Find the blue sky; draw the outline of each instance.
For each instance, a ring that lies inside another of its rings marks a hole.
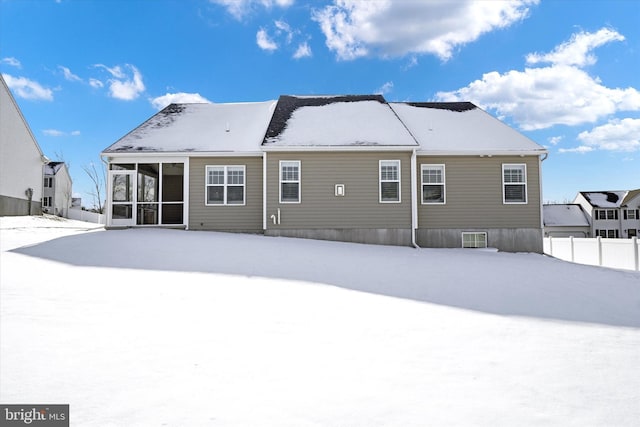
[[[381,93],[390,101],[470,100],[550,150],[543,164],[544,201],[571,201],[578,191],[640,189],[640,2],[634,0],[570,1],[458,1],[447,3],[412,1],[191,0],[0,0],[0,69],[44,153],[53,160],[61,158],[70,163],[75,192],[89,208],[91,185],[81,168],[99,160],[99,153],[170,102],[236,102],[273,100],[282,94],[350,94]]]

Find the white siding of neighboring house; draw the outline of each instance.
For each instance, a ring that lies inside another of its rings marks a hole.
[[[68,211],[71,207],[72,191],[72,183],[66,164],[62,164],[55,173],[52,175],[45,172],[45,177],[53,177],[52,188],[44,187],[43,193],[43,197],[52,197],[52,206],[47,208],[43,207],[43,211],[55,215],[66,217],[68,217]],[[50,168],[45,165],[45,171]]]
[[[23,212],[0,212],[0,215],[15,214],[28,214],[26,201],[28,200],[25,191],[29,188],[33,189],[32,201],[39,205],[43,192],[43,155],[30,129],[13,98],[4,80],[0,76],[0,198],[5,199],[1,206],[15,205],[11,199],[20,199],[25,207]],[[39,209],[34,209],[31,214],[41,213]]]

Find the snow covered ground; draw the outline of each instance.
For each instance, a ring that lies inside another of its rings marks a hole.
[[[640,417],[640,273],[576,265],[533,254],[514,254],[467,250],[425,250],[219,233],[154,229],[105,231],[89,223],[49,218],[5,217],[0,220],[0,403],[69,403],[73,426],[636,426]]]

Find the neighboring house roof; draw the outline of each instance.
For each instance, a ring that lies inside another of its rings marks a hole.
[[[105,154],[124,152],[128,153],[147,152],[258,152],[273,111],[276,101],[217,104],[172,104],[162,110],[105,150]]]
[[[420,145],[420,151],[431,154],[446,153],[472,154],[485,153],[519,153],[524,152],[541,154],[546,153],[546,149],[534,142],[517,131],[469,102],[448,102],[399,103],[393,102],[391,106],[416,139]]]
[[[50,162],[44,166],[44,171],[46,175],[54,175],[64,166],[64,162]]]
[[[543,218],[544,226],[588,226],[590,225],[587,217],[581,206],[577,204],[555,204],[553,205],[543,205]]]
[[[408,147],[417,148],[417,143],[381,95],[347,95],[345,96],[321,96],[317,97],[297,96],[281,96],[266,134],[263,147],[368,147]]]
[[[632,190],[628,192],[627,196],[623,199],[622,205],[624,206],[628,206],[631,201],[638,197],[640,197],[640,189],[635,189],[637,190]]]
[[[598,192],[579,192],[586,200],[590,204],[594,207],[599,208],[618,208],[620,207],[628,192],[629,191],[602,191]]]

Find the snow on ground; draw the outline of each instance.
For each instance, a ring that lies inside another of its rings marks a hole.
[[[612,426],[633,426],[640,417],[640,274],[571,264],[534,254],[513,254],[466,250],[426,250],[219,233],[154,229],[106,231],[81,221],[23,218],[0,218],[0,402],[5,403],[70,403],[72,425],[93,426],[335,426]]]

